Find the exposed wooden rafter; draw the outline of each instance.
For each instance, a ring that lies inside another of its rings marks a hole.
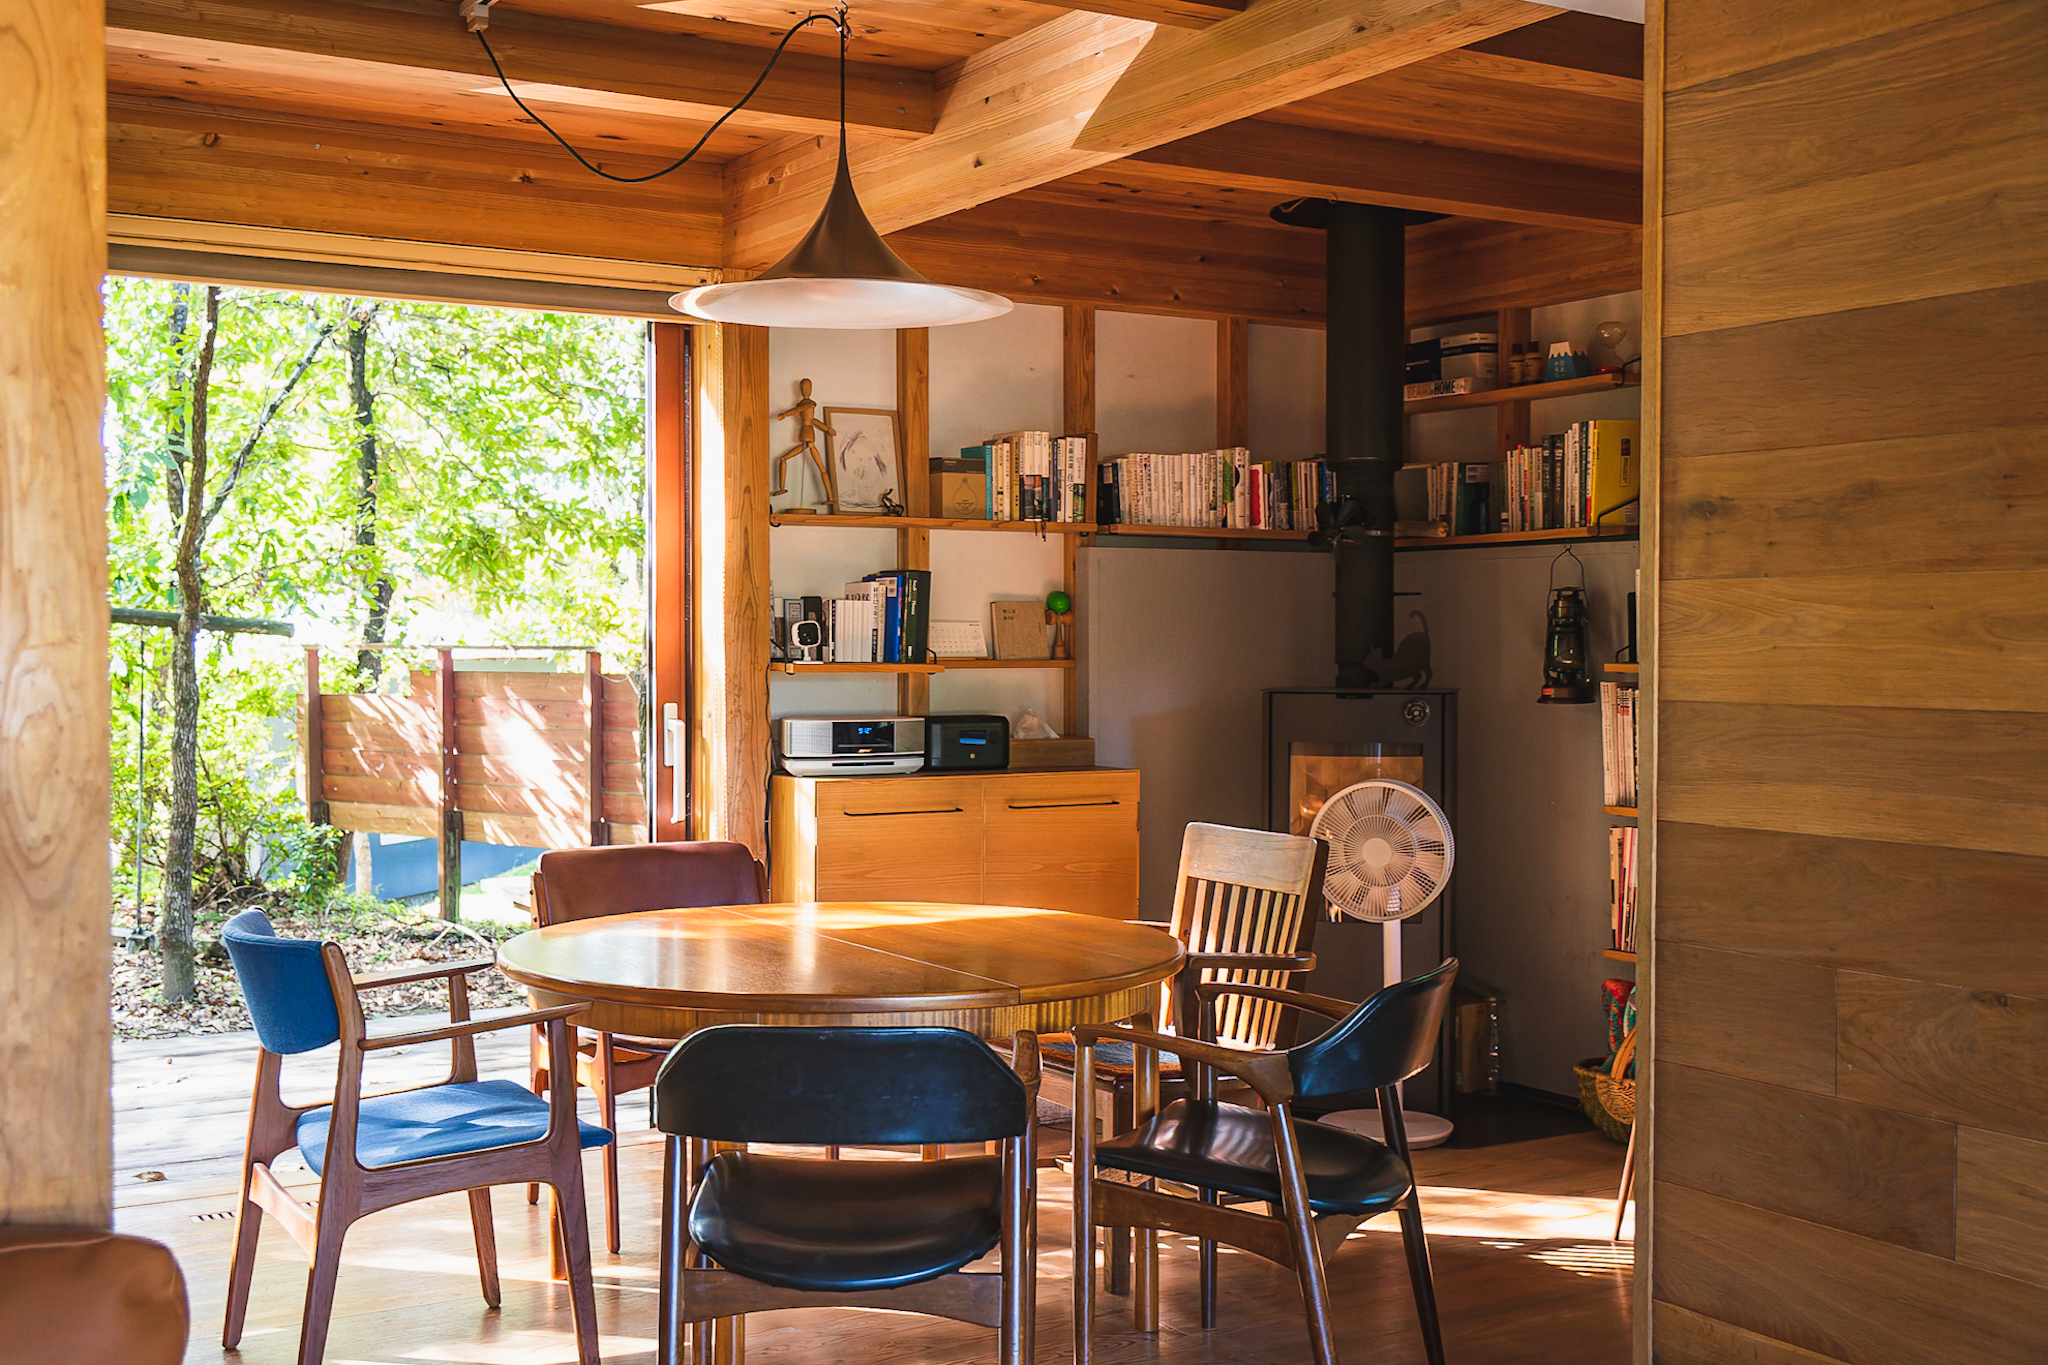
[[[1100,14],[1145,20],[1172,27],[1203,28],[1240,13],[1246,8],[1247,0],[1085,0],[1066,6],[1071,9]]]
[[[231,70],[233,48],[266,49],[392,68],[458,73],[494,84],[497,78],[481,46],[445,0],[107,0],[108,39],[115,44],[163,33],[218,46],[223,80]],[[761,47],[501,11],[493,13],[489,39],[521,93],[582,92],[663,102],[680,117],[714,117],[739,100],[761,71],[766,56]],[[749,121],[791,132],[836,127],[839,85],[836,59],[788,51],[747,109]],[[925,71],[855,62],[847,75],[848,121],[880,136],[909,136],[933,128],[933,77]]]
[[[1075,12],[977,54],[940,76],[940,115],[930,136],[897,147],[869,141],[851,150],[865,205],[883,232],[930,220],[1552,16],[1557,10],[1520,0],[1257,0],[1245,12],[1199,31],[1162,28],[1150,22]],[[829,139],[806,138],[740,158],[728,168],[727,266],[758,269],[784,250],[804,228],[827,188],[838,151]]]

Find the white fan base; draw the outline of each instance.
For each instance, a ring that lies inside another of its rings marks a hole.
[[[1401,1114],[1411,1150],[1439,1146],[1447,1140],[1453,1131],[1453,1124],[1440,1116],[1403,1110]],[[1384,1129],[1379,1111],[1375,1109],[1358,1109],[1329,1114],[1315,1121],[1384,1142]]]

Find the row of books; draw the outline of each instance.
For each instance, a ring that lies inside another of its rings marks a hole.
[[[976,515],[995,521],[1035,520],[1064,523],[1084,522],[1087,517],[1088,437],[1056,436],[1044,431],[1017,431],[992,437],[981,445],[962,448],[957,461],[931,461],[935,483],[950,476],[949,491],[933,501],[935,515]],[[981,495],[979,513],[968,512],[977,484]]]
[[[785,659],[797,659],[794,624],[805,619],[818,622],[822,629],[822,648],[816,662],[927,662],[929,632],[930,570],[898,570],[871,574],[857,582],[846,584],[843,597],[827,599],[817,595],[784,599],[775,637]]]
[[[1544,437],[1539,444],[1511,449],[1504,463],[1504,495],[1494,504],[1504,531],[1514,531],[1593,526],[1619,527],[1637,524],[1639,505],[1631,501],[1639,495],[1640,424],[1636,421],[1585,421],[1572,424],[1566,431]]]
[[[1610,829],[1610,917],[1613,946],[1617,951],[1635,953],[1636,946],[1638,827],[1627,826]]]
[[[1200,528],[1304,530],[1313,528],[1315,507],[1334,498],[1334,478],[1326,460],[1254,461],[1248,448],[1238,447],[1206,452],[1176,453],[1134,453],[1103,460],[1098,468],[1097,521],[1104,525],[1196,527]]]
[[[1603,747],[1604,805],[1633,808],[1639,805],[1636,721],[1637,684],[1605,681],[1599,684]]]

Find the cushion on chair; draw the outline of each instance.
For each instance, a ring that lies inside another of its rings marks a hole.
[[[11,1365],[113,1365],[177,1365],[185,1356],[189,1323],[186,1285],[171,1252],[158,1243],[94,1228],[13,1225],[0,1227],[0,1354]]]
[[[547,1133],[550,1102],[509,1080],[441,1084],[361,1100],[356,1157],[363,1167],[383,1167],[426,1158],[487,1150],[540,1139]],[[323,1170],[331,1110],[324,1106],[302,1115],[295,1131],[301,1153],[316,1175]],[[610,1131],[579,1120],[580,1144],[585,1148],[604,1146],[612,1140]]]
[[[854,1292],[913,1284],[954,1271],[992,1250],[1000,1242],[1003,1173],[1001,1157],[977,1156],[930,1161],[816,1160],[727,1152],[715,1157],[689,1209],[690,1238],[721,1266],[756,1281],[797,1290]]]
[[[1274,1202],[1282,1200],[1270,1120],[1265,1112],[1213,1101],[1182,1100],[1172,1103],[1139,1128],[1100,1143],[1095,1150],[1099,1165]],[[1411,1174],[1402,1161],[1381,1143],[1334,1127],[1295,1120],[1310,1205],[1314,1213],[1362,1214],[1384,1209],[1398,1202],[1411,1189]]]
[[[231,960],[259,1041],[266,1050],[287,1055],[313,1050],[338,1040],[339,1022],[320,941],[277,937],[269,919],[261,911],[249,910],[235,915],[222,929],[221,940]]]
[[[1114,1080],[1132,1078],[1136,1073],[1135,1048],[1131,1043],[1116,1039],[1100,1041],[1094,1048],[1096,1074]],[[1066,1070],[1073,1070],[1077,1048],[1070,1034],[1043,1035],[1039,1041],[1042,1058],[1057,1065],[1063,1063]],[[1161,1078],[1178,1078],[1182,1072],[1178,1059],[1164,1053],[1159,1058]]]

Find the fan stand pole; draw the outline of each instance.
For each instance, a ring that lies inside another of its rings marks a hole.
[[[1411,1149],[1434,1147],[1446,1141],[1453,1131],[1453,1125],[1448,1119],[1435,1115],[1406,1110],[1402,1108],[1403,1124]],[[1402,920],[1385,920],[1383,924],[1383,986],[1390,986],[1402,980]],[[1321,1122],[1378,1139],[1385,1130],[1377,1110],[1359,1109],[1326,1115]],[[1400,1094],[1401,1088],[1398,1084],[1395,1093]]]

